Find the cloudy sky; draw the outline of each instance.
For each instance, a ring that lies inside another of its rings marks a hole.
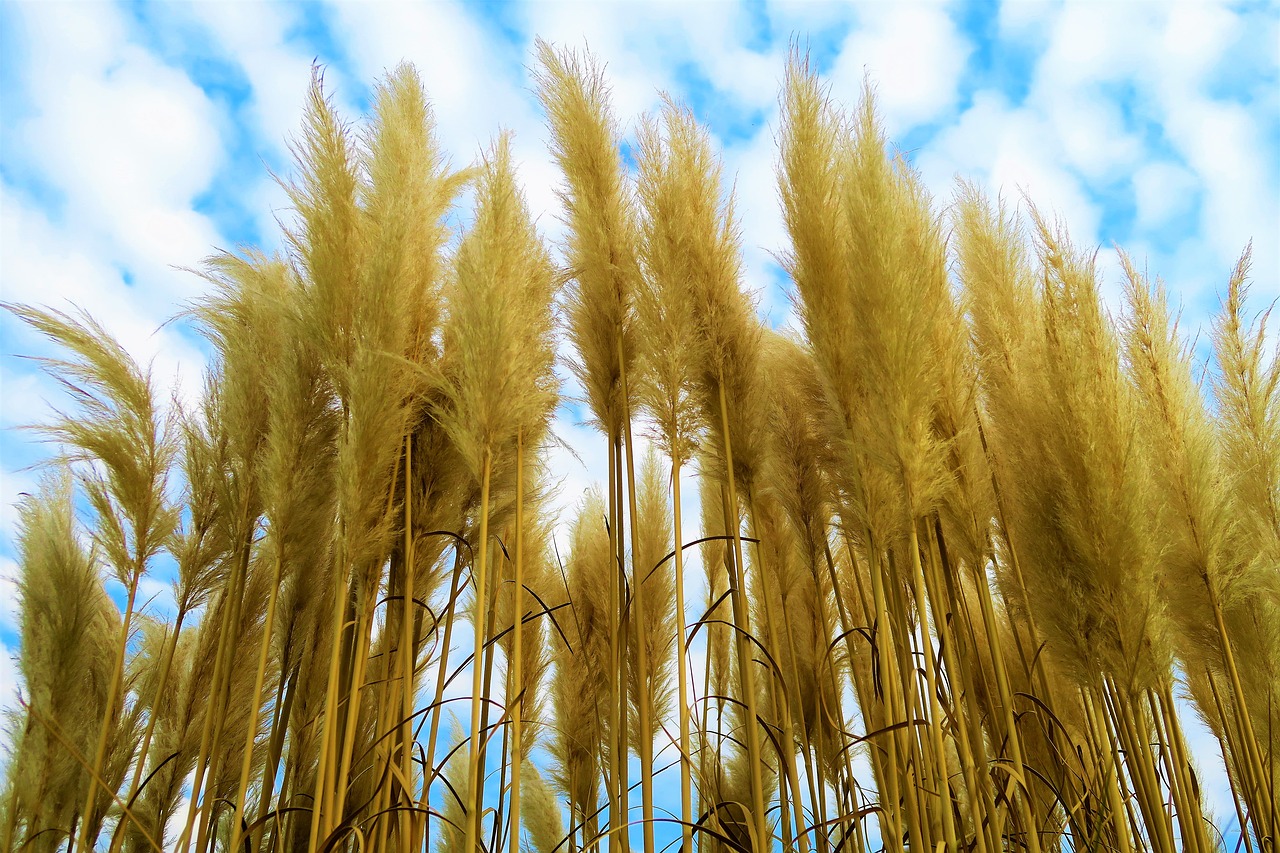
[[[1079,243],[1098,246],[1108,294],[1119,289],[1112,246],[1120,243],[1164,279],[1182,305],[1189,335],[1207,323],[1237,255],[1253,239],[1255,307],[1280,297],[1280,7],[1273,3],[1035,2],[824,3],[722,2],[646,3],[259,3],[0,2],[0,299],[86,308],[179,394],[198,387],[204,349],[182,324],[161,325],[201,292],[201,280],[179,268],[195,266],[216,247],[276,246],[286,200],[268,173],[288,174],[288,137],[297,127],[312,62],[321,63],[338,106],[354,119],[368,105],[372,82],[402,59],[417,64],[433,102],[441,134],[457,165],[469,163],[499,128],[511,129],[527,195],[549,240],[560,236],[553,170],[528,68],[535,35],[563,45],[588,46],[607,63],[617,113],[628,129],[667,92],[688,102],[712,131],[736,185],[750,281],[771,324],[788,320],[787,282],[770,254],[785,246],[773,180],[778,85],[790,43],[806,44],[837,99],[852,107],[866,73],[876,82],[887,130],[945,205],[958,174],[1015,197],[1022,191],[1063,218]],[[0,598],[12,598],[14,503],[39,477],[28,468],[48,451],[13,427],[41,419],[59,398],[21,354],[46,354],[46,347],[6,314],[0,329]],[[587,468],[565,455],[568,493],[588,480]],[[13,663],[0,654],[0,688],[7,702],[16,683]],[[558,430],[570,442],[584,447],[571,410],[566,408]],[[0,642],[13,646],[16,626],[11,609],[0,613]]]

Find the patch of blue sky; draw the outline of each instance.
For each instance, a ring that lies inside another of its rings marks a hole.
[[[193,209],[209,218],[230,244],[222,248],[231,249],[240,245],[259,245],[264,237],[258,230],[256,212],[250,208],[250,200],[226,188],[246,185],[258,177],[264,165],[278,171],[287,164],[274,161],[274,146],[263,144],[254,134],[248,116],[253,93],[251,84],[240,65],[222,50],[204,25],[184,13],[181,7],[132,1],[121,5],[128,18],[131,38],[166,64],[180,70],[219,108],[220,164],[209,188],[194,200]]]
[[[209,218],[230,244],[218,248],[235,252],[244,247],[263,247],[267,243],[275,243],[275,234],[264,234],[259,227],[257,213],[244,197],[226,192],[222,187],[237,180],[254,176],[254,172],[240,164],[224,165],[216,175],[210,188],[193,199],[192,210]]]
[[[1197,294],[1190,296],[1170,292],[1169,299],[1171,309],[1179,322],[1179,328],[1189,349],[1194,376],[1202,383],[1206,405],[1211,414],[1217,414],[1219,410],[1216,398],[1210,391],[1210,378],[1220,378],[1211,333],[1213,320],[1220,312],[1229,279],[1229,269],[1222,273]]]
[[[913,161],[915,154],[928,146],[931,141],[942,131],[951,125],[953,121],[949,118],[916,125],[894,135],[888,140],[891,151],[902,155],[909,163]]]
[[[562,396],[556,407],[555,414],[555,420],[576,426],[584,426],[592,421],[593,415],[584,401],[567,395],[569,388],[562,387]]]
[[[247,103],[251,96],[251,85],[239,65],[221,52],[204,25],[185,14],[182,7],[129,0],[120,7],[128,14],[132,39],[166,64],[184,71],[193,83],[200,88],[213,100],[235,109]]]
[[[760,303],[758,307],[766,324],[771,328],[777,330],[786,320],[791,311],[795,293],[795,286],[790,276],[782,266],[771,259],[763,266],[768,279],[766,293],[760,294]]]
[[[1163,160],[1182,166],[1187,165],[1179,150],[1169,139],[1165,125],[1152,102],[1135,96],[1118,98],[1125,124],[1125,129],[1136,136],[1144,146],[1144,162]]]
[[[284,38],[286,44],[302,46],[314,56],[315,61],[327,69],[331,68],[339,73],[346,86],[352,87],[344,97],[362,113],[368,112],[372,105],[372,81],[366,81],[347,52],[345,42],[337,33],[333,10],[326,5],[307,2],[287,4],[295,12],[292,25],[286,30]]]
[[[4,93],[0,100],[0,180],[19,197],[36,205],[56,224],[60,224],[65,210],[66,194],[28,162],[29,147],[21,136],[26,120],[38,115],[39,108],[28,92],[25,70],[29,65],[30,41],[15,4],[0,4],[0,91]]]
[[[45,381],[45,374],[39,370],[39,359],[65,357],[67,352],[42,335],[33,332],[30,326],[8,311],[0,308],[0,358],[6,361],[5,367],[15,375],[27,377],[34,375]],[[13,410],[6,407],[4,421],[17,427],[45,422],[52,411],[43,408],[35,412],[23,412],[22,416],[15,418]],[[38,306],[75,313],[75,306],[65,301]],[[4,471],[15,470],[13,459],[8,452],[10,445],[1,445],[4,449]],[[33,450],[42,446],[33,434],[27,433],[22,443],[30,443]],[[62,405],[67,401],[66,396],[56,396],[47,397],[51,405]],[[0,431],[0,436],[15,435],[11,432]],[[4,299],[8,300],[8,295],[0,295]],[[48,389],[54,388],[50,380]],[[38,453],[41,458],[49,454]]]
[[[775,30],[769,14],[766,0],[741,0],[741,7],[743,11],[744,28],[741,34],[743,46],[752,51],[763,53],[773,46],[775,37]]]
[[[1239,105],[1247,109],[1267,150],[1269,162],[1273,165],[1269,179],[1280,184],[1280,170],[1274,167],[1280,161],[1280,65],[1277,61],[1277,45],[1280,41],[1280,6],[1272,4],[1249,4],[1253,11],[1247,17],[1240,38],[1227,49],[1225,61],[1219,62],[1205,77],[1203,93],[1213,100]]]
[[[1280,38],[1280,6],[1273,2],[1235,4],[1241,17],[1237,40],[1225,50],[1226,61],[1218,63],[1206,79],[1207,93],[1216,99],[1248,98],[1257,92],[1267,92],[1274,101],[1276,81],[1280,76],[1280,65],[1277,61],[1277,43]]]
[[[522,49],[531,36],[524,25],[525,19],[522,4],[513,0],[487,0],[486,2],[470,4],[466,7],[471,16],[486,29],[499,36],[514,48]]]
[[[42,474],[38,466],[48,461],[53,454],[53,450],[49,445],[42,442],[32,431],[22,428],[33,423],[38,419],[47,419],[48,412],[31,412],[18,424],[0,432],[0,457],[3,461],[3,476],[7,478],[14,475],[9,472],[19,472],[22,481],[37,482]],[[12,555],[12,544],[6,537],[0,536],[0,554]]]
[[[1082,180],[1082,186],[1087,198],[1100,209],[1098,232],[1095,238],[1102,241],[1103,245],[1109,246],[1113,243],[1124,244],[1132,240],[1137,219],[1137,201],[1132,192],[1118,192],[1111,186],[1101,187],[1097,184]],[[1086,235],[1080,235],[1081,241],[1087,240]]]
[[[1273,66],[1246,50],[1238,57],[1233,56],[1231,61],[1219,63],[1208,76],[1204,84],[1205,95],[1215,100],[1236,103],[1249,106],[1268,101],[1274,105],[1277,99],[1276,92],[1280,77]],[[1280,123],[1275,111],[1271,110],[1260,116],[1260,120],[1273,124]]]
[[[618,149],[624,169],[634,177],[638,172],[639,166],[639,150],[635,135],[635,123],[629,120],[623,129],[623,136],[619,143]]]
[[[16,4],[0,4],[0,83],[3,87],[4,97],[0,99],[0,118],[3,118],[4,125],[0,132],[7,132],[11,123],[16,119],[34,112],[35,105],[27,96],[21,81],[29,64],[31,45]],[[10,154],[6,145],[6,157]]]
[[[718,90],[695,61],[687,61],[679,64],[675,69],[674,77],[678,88],[674,94],[689,105],[700,123],[704,124],[723,146],[730,147],[737,143],[749,141],[766,125],[766,110],[744,105],[728,93]]]
[[[969,39],[972,49],[960,79],[959,106],[961,112],[971,106],[975,92],[992,89],[1001,93],[1013,107],[1021,105],[1029,94],[1033,79],[1035,66],[1044,48],[1043,40],[1037,36],[1025,36],[1021,38],[1002,37],[998,18],[999,0],[965,0],[952,15],[960,33]]]
[[[19,198],[31,203],[45,213],[51,223],[55,225],[63,225],[68,195],[38,170],[25,163],[21,154],[22,146],[11,144],[10,135],[17,132],[15,124],[9,122],[7,118],[2,121],[6,130],[0,131],[0,148],[5,152],[0,163],[0,178],[7,191],[11,191]]]
[[[781,24],[774,23],[774,17],[782,17],[770,14],[772,43],[775,47],[780,39],[784,39],[789,43],[793,42],[808,55],[809,60],[819,75],[826,75],[830,73],[842,52],[846,39],[854,27],[853,15],[848,6],[836,6],[827,11],[835,13],[821,28],[810,28],[803,31],[782,31]]]

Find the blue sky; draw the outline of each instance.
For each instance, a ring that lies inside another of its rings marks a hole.
[[[168,386],[189,400],[199,385],[202,346],[182,324],[161,325],[201,292],[200,279],[178,268],[196,266],[214,248],[278,244],[277,217],[287,217],[285,197],[267,172],[288,173],[287,137],[297,126],[313,60],[322,63],[338,105],[355,119],[378,76],[403,59],[417,64],[433,102],[441,136],[459,166],[470,161],[501,127],[511,129],[529,201],[548,240],[560,237],[554,173],[527,67],[535,34],[564,45],[589,45],[608,65],[616,112],[627,128],[666,91],[689,102],[719,142],[728,175],[735,177],[750,286],[760,294],[760,310],[775,326],[789,321],[786,281],[770,254],[785,247],[773,176],[778,84],[791,41],[807,44],[837,99],[853,107],[865,73],[875,80],[888,132],[922,172],[941,206],[948,201],[956,174],[971,177],[1016,199],[1020,191],[1063,218],[1079,243],[1097,246],[1107,294],[1119,292],[1115,242],[1163,277],[1182,306],[1188,335],[1206,324],[1237,255],[1253,239],[1255,307],[1280,297],[1280,7],[1274,3],[1028,2],[831,3],[719,2],[647,3],[284,3],[6,2],[0,15],[0,299],[88,309]],[[42,419],[57,396],[31,363],[12,356],[48,352],[43,344],[5,314],[0,328],[0,598],[12,599],[14,503],[39,477],[27,467],[49,452],[13,427]],[[563,453],[564,492],[572,503],[599,465],[568,408],[557,429],[586,463]],[[13,663],[0,655],[0,691],[7,702],[17,681]],[[0,642],[15,642],[12,608],[0,611]]]

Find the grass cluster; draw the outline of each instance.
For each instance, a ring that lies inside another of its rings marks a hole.
[[[416,72],[402,66],[380,83],[367,121],[346,125],[314,78],[287,188],[294,210],[281,253],[221,253],[201,269],[211,288],[190,314],[214,351],[198,406],[163,406],[149,375],[88,316],[6,306],[67,353],[45,363],[74,406],[41,429],[62,451],[40,491],[19,508],[22,706],[15,718],[0,821],[4,850],[556,852],[681,848],[689,852],[1217,851],[1227,842],[1260,853],[1276,849],[1280,755],[1280,360],[1246,306],[1247,250],[1212,328],[1213,369],[1203,378],[1161,288],[1124,257],[1126,308],[1114,319],[1101,303],[1095,259],[1028,203],[1021,214],[964,182],[941,204],[886,142],[869,89],[845,112],[799,53],[785,69],[776,176],[789,242],[777,255],[792,280],[800,328],[790,336],[764,326],[742,284],[741,233],[708,132],[677,102],[639,121],[630,169],[600,64],[538,42],[536,83],[559,168],[567,237],[555,253],[536,232],[503,134],[466,170],[450,166]],[[560,350],[570,355],[607,463],[556,546],[550,452]],[[1236,813],[1211,816],[1178,710],[1192,706],[1220,743]],[[172,564],[176,616],[161,620],[138,597],[143,578]],[[685,530],[680,479],[696,471],[702,529]],[[445,219],[465,188],[475,197],[470,226],[455,239]],[[125,591],[123,609],[106,592],[109,579]]]

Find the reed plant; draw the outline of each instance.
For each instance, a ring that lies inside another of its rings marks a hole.
[[[767,328],[745,283],[739,216],[711,136],[691,108],[667,97],[627,135],[597,57],[537,42],[533,78],[562,180],[563,243],[544,242],[524,196],[507,132],[458,170],[442,148],[424,85],[408,65],[387,73],[358,125],[339,117],[316,71],[294,149],[281,251],[217,253],[197,271],[210,287],[184,315],[211,345],[200,399],[166,406],[149,375],[88,315],[5,305],[63,353],[43,361],[70,403],[36,430],[56,447],[46,478],[18,507],[21,702],[9,721],[10,754],[0,805],[5,850],[396,851],[583,853],[607,849],[717,853],[888,851],[1274,851],[1280,807],[1280,360],[1248,295],[1249,251],[1229,277],[1204,360],[1192,346],[1165,289],[1122,252],[1124,308],[1109,311],[1095,254],[1027,200],[1014,206],[965,181],[940,202],[884,134],[870,83],[846,107],[798,51],[782,71],[776,176],[787,243],[775,248],[796,305],[796,329]],[[574,401],[600,435],[604,465],[584,494],[568,494],[554,422]],[[1221,761],[1233,811],[1211,816],[1202,767]],[[165,578],[177,608],[165,618],[139,592]],[[1192,754],[1192,714],[1211,732],[1221,754]],[[559,368],[573,375],[579,398],[562,397]],[[465,188],[473,208],[452,227]]]

